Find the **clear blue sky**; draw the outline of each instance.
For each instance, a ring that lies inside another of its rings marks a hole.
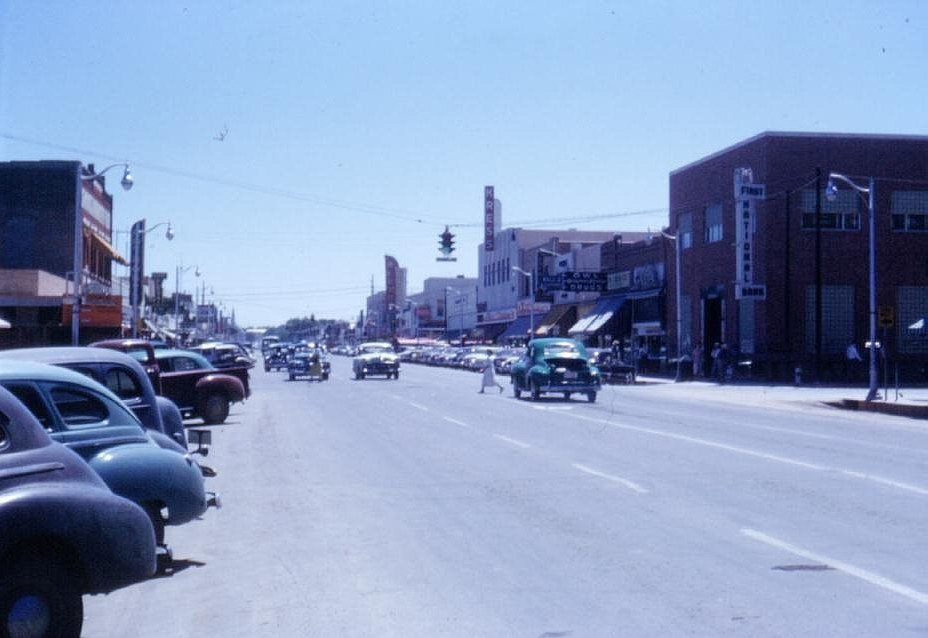
[[[458,2],[152,2],[0,0],[0,160],[76,159],[102,166],[121,158],[132,162],[137,186],[128,194],[118,188],[118,171],[111,172],[116,229],[127,230],[136,219],[173,222],[177,236],[170,244],[156,231],[147,238],[147,270],[169,271],[168,288],[173,291],[175,266],[197,264],[204,277],[183,276],[183,289],[204,281],[243,324],[278,324],[295,315],[355,319],[374,276],[378,290],[384,287],[383,255],[392,254],[408,269],[410,293],[428,276],[476,275],[483,185],[495,184],[505,225],[667,208],[669,171],[764,130],[928,134],[928,2]],[[613,231],[654,229],[666,223],[666,212],[549,225]],[[438,237],[445,224],[459,224],[457,264],[435,263]],[[117,242],[127,252],[124,233]]]

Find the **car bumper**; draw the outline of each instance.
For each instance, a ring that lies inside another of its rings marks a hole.
[[[598,391],[602,388],[600,384],[570,382],[572,383],[560,383],[539,385],[539,390],[543,392],[585,392]]]

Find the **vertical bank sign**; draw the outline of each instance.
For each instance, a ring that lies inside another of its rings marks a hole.
[[[494,239],[496,230],[494,226],[495,199],[494,186],[485,186],[484,191],[484,222],[485,228],[484,247],[485,251],[495,251]]]
[[[397,302],[397,276],[399,267],[396,259],[393,256],[385,255],[385,274],[386,278],[385,301],[385,306],[388,311],[391,305],[395,306]]]
[[[143,288],[144,256],[145,219],[136,222],[132,225],[130,233],[131,242],[130,249],[130,284],[129,288],[130,302],[130,306],[134,308],[141,305]]]
[[[736,213],[736,286],[735,295],[737,299],[747,298],[764,299],[766,295],[766,287],[754,281],[755,257],[754,237],[756,230],[756,202],[765,198],[765,184],[753,184],[753,174],[751,168],[737,168],[734,173],[734,194]]]

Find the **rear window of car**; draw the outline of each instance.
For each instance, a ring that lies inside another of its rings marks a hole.
[[[112,368],[106,372],[105,379],[105,383],[106,387],[123,400],[129,400],[138,398],[142,396],[142,390],[135,378],[124,369],[118,368]]]
[[[126,350],[126,353],[135,359],[140,362],[147,362],[149,357],[147,349],[143,348],[130,348]]]
[[[565,354],[583,354],[576,345],[568,343],[558,343],[544,347],[544,356],[547,357],[557,356]]]
[[[53,422],[51,415],[46,405],[37,389],[31,385],[22,383],[3,383],[4,387],[14,395],[36,418],[39,422],[46,430],[50,430]]]
[[[84,388],[69,386],[55,386],[50,389],[49,396],[60,416],[65,427],[69,429],[109,425],[138,425],[129,412],[108,398],[94,393]]]

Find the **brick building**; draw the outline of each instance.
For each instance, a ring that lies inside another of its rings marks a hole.
[[[754,374],[783,378],[791,376],[796,365],[823,381],[864,377],[865,365],[846,361],[846,349],[853,342],[865,359],[869,331],[868,275],[869,271],[867,197],[840,182],[836,199],[829,201],[824,192],[830,171],[843,174],[866,188],[870,177],[875,178],[877,304],[880,310],[882,354],[890,375],[898,364],[903,382],[924,380],[928,348],[928,333],[908,327],[928,313],[928,136],[854,135],[764,132],[670,173],[670,232],[678,237],[681,250],[681,331],[684,354],[700,341],[708,352],[714,342],[727,342],[743,361],[751,361]],[[676,273],[672,254],[668,260],[667,309],[670,356],[676,356]],[[736,199],[735,173],[746,187]]]

